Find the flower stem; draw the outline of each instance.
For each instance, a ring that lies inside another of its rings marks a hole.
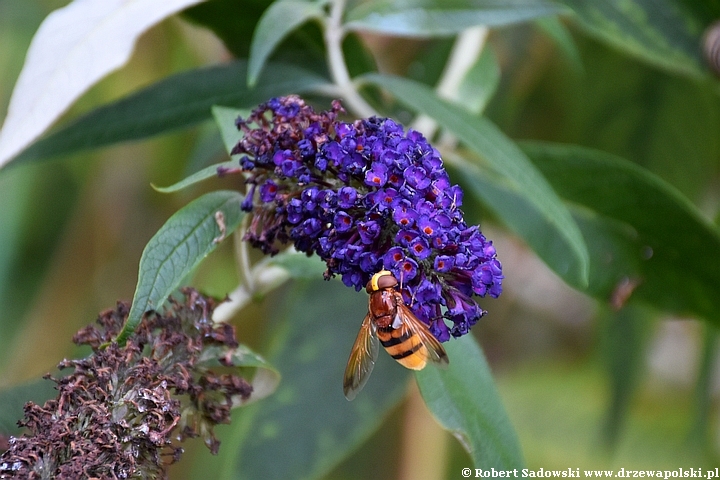
[[[457,100],[458,90],[464,78],[482,53],[488,34],[488,28],[479,26],[464,30],[457,38],[442,74],[435,89],[439,97],[450,100]],[[438,127],[437,122],[433,119],[425,115],[420,115],[413,124],[413,128],[423,133],[427,138],[431,138],[435,133]]]
[[[328,63],[333,81],[334,81],[343,97],[344,103],[360,117],[370,117],[377,114],[373,108],[368,104],[358,92],[355,85],[350,77],[345,61],[342,49],[342,41],[345,35],[345,31],[342,25],[342,20],[345,4],[345,0],[334,0],[331,5],[330,16],[326,20],[324,37],[328,56]]]

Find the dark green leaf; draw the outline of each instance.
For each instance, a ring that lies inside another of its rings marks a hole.
[[[0,390],[0,433],[11,435],[16,435],[20,432],[16,422],[23,418],[23,407],[27,401],[31,401],[42,406],[47,400],[57,396],[57,392],[55,389],[56,384],[49,380],[36,380],[27,383],[7,388]]]
[[[468,335],[445,344],[450,361],[448,369],[428,368],[415,373],[421,393],[428,407],[439,422],[459,439],[473,460],[475,467],[487,469],[492,467],[502,470],[522,468],[524,464],[522,453],[516,434],[510,422],[494,383],[482,351],[472,335]]]
[[[306,92],[326,82],[324,78],[298,67],[270,63],[266,67],[256,89],[249,89],[244,85],[247,74],[246,62],[239,61],[230,64],[186,72],[172,76],[116,102],[100,107],[34,144],[13,161],[24,162],[130,140],[135,140],[186,127],[210,118],[212,105],[223,105],[239,108],[250,108],[272,97],[292,93]]]
[[[380,0],[371,2],[365,2],[348,12],[346,28],[353,30],[371,31],[400,36],[419,37],[447,36],[456,34],[469,27],[478,25],[501,26],[526,21],[535,18],[559,13],[563,10],[554,2],[539,0],[401,0]]]
[[[472,116],[462,108],[440,100],[430,88],[401,78],[382,75],[366,75],[361,78],[387,89],[407,107],[430,116],[481,156],[492,168],[502,176],[502,181],[509,183],[518,194],[522,196],[535,207],[550,230],[548,235],[560,237],[567,247],[567,275],[580,285],[586,285],[588,280],[589,257],[586,245],[578,227],[567,209],[542,175],[522,151],[493,124],[485,118]],[[474,170],[474,164],[462,167],[469,173]]]
[[[662,68],[675,72],[697,77],[707,75],[701,56],[700,44],[704,25],[686,9],[680,2],[672,0],[609,0],[605,1],[583,0],[560,0],[574,11],[581,27],[591,34],[628,53]]]
[[[698,315],[716,323],[720,317],[720,304],[717,300],[717,293],[720,289],[720,230],[702,215],[698,209],[673,187],[643,168],[615,156],[581,147],[535,142],[522,143],[524,150],[563,198],[586,208],[600,216],[628,226],[632,229],[625,244],[633,250],[633,267],[617,265],[621,268],[637,268],[632,281],[639,283],[632,293],[660,308],[679,313]],[[606,268],[608,261],[598,258],[595,267],[599,269]],[[617,282],[624,276],[621,272],[615,272]]]
[[[232,432],[223,441],[220,451],[221,471],[214,478],[232,479],[320,478],[350,454],[383,424],[384,418],[401,400],[407,388],[408,372],[382,351],[367,385],[353,402],[347,402],[342,391],[342,381],[345,364],[367,308],[367,296],[344,286],[338,281],[299,282],[294,283],[290,293],[283,298],[283,310],[270,327],[272,333],[266,358],[281,371],[283,379],[277,392],[265,400],[238,412],[232,420]],[[208,471],[195,471],[195,478]]]
[[[182,12],[183,17],[195,23],[211,29],[223,42],[235,58],[247,58],[249,54],[252,32],[262,14],[273,0],[244,0],[240,2],[236,0],[207,0]]]
[[[255,29],[250,50],[247,83],[251,87],[256,85],[260,72],[272,52],[287,35],[301,25],[314,18],[321,18],[324,13],[324,2],[301,0],[286,0],[271,4],[261,17]]]
[[[212,252],[225,235],[230,235],[238,226],[243,216],[241,209],[242,195],[232,191],[217,191],[205,195],[193,201],[174,214],[150,240],[144,250],[140,260],[138,281],[132,305],[125,325],[117,339],[118,343],[123,344],[128,335],[132,333],[146,312],[160,307],[185,278],[208,254]],[[222,212],[222,220],[216,217],[217,212]]]

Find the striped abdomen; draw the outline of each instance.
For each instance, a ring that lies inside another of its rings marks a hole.
[[[429,353],[421,338],[403,323],[400,328],[384,327],[378,327],[377,334],[381,344],[392,357],[402,365],[407,368],[415,370],[421,370],[426,366]]]

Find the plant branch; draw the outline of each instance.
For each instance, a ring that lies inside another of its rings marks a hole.
[[[364,99],[359,93],[348,72],[342,49],[342,43],[345,33],[342,23],[342,18],[346,0],[334,0],[331,5],[330,16],[326,19],[324,36],[328,58],[328,63],[331,75],[349,109],[359,116],[366,118],[378,114]]]

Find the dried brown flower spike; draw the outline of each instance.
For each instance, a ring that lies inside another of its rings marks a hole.
[[[117,335],[127,317],[129,306],[123,302],[99,315],[98,326],[88,326],[74,336],[73,341],[79,345],[89,345],[94,353],[83,360],[64,360],[58,365],[59,369],[74,368],[73,373],[60,378],[50,378],[57,384],[58,396],[41,406],[31,403],[25,404],[25,418],[18,423],[29,430],[23,436],[9,439],[9,448],[0,458],[0,479],[79,479],[84,478],[129,479],[166,478],[165,467],[178,460],[183,451],[175,442],[201,435],[212,452],[217,453],[219,442],[213,435],[213,426],[229,422],[234,397],[248,398],[253,388],[234,371],[221,374],[210,370],[210,359],[230,367],[228,353],[238,346],[233,327],[226,324],[215,324],[210,320],[215,301],[186,288],[184,303],[173,301],[165,314],[149,314],[123,348],[112,342],[107,348],[101,348]]]

